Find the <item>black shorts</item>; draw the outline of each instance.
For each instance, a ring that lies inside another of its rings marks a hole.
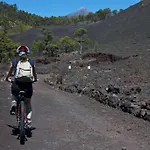
[[[11,91],[14,96],[18,96],[19,92],[22,90],[26,92],[25,97],[27,98],[31,98],[33,94],[33,88],[32,83],[18,83],[14,81],[12,84],[11,89]]]

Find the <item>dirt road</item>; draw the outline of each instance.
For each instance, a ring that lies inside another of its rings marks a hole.
[[[13,129],[6,125],[15,125],[15,118],[9,115],[10,99],[9,84],[5,83],[0,83],[0,107],[1,105],[0,114],[0,150],[66,150],[122,150],[122,148],[129,150],[150,150],[150,123],[134,117],[130,115],[106,106],[100,104],[94,100],[90,99],[86,97],[81,97],[76,95],[72,95],[61,91],[55,90],[50,87],[41,81],[40,81],[34,85],[35,92],[32,103],[33,105],[33,125],[36,129],[33,131],[32,137],[28,139],[24,146],[20,145],[18,140],[16,140],[16,136],[11,135]]]

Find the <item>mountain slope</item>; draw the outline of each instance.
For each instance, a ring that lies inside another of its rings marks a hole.
[[[62,26],[54,27],[53,28],[49,27],[49,28],[53,33],[56,37],[61,37],[67,35],[72,36],[75,29],[79,27],[83,27],[88,29],[88,34],[91,40],[92,40],[91,45],[96,40],[99,42],[101,51],[112,53],[116,53],[120,55],[127,55],[143,53],[142,49],[143,50],[145,50],[150,49],[150,4],[144,5],[144,7],[141,3],[137,3],[137,4],[130,7],[117,15],[106,20],[101,22],[90,24],[84,24],[75,26],[75,25]],[[34,37],[32,32],[35,29],[31,29],[31,30],[23,34],[11,37],[16,41],[24,41],[29,40],[29,37],[32,37],[34,40],[35,36],[37,38],[41,34],[39,30],[38,30],[34,33]]]
[[[83,16],[89,15],[88,14],[91,12],[85,8],[82,8],[78,9],[78,10],[74,12],[69,14],[70,15],[66,15],[69,17],[82,15]]]

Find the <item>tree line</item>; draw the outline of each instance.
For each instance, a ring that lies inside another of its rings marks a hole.
[[[0,32],[0,63],[4,63],[10,61],[15,55],[15,54],[17,47],[21,44],[13,42],[12,40],[8,38],[6,34],[2,32]]]
[[[84,21],[88,23],[91,22],[96,22],[102,20],[104,20],[117,14],[121,12],[122,10],[121,8],[119,11],[115,10],[112,10],[108,8],[104,9],[100,9],[94,13],[89,13],[88,15],[84,16],[75,16],[71,17],[63,16],[54,17],[56,16],[46,17],[42,17],[38,15],[32,14],[28,12],[26,12],[22,10],[18,10],[17,5],[15,4],[11,5],[4,2],[0,2],[0,26],[2,26],[6,29],[5,30],[17,24],[21,24],[21,23],[29,26],[36,27],[46,25],[61,25],[76,24]],[[21,28],[24,28],[22,27],[18,26]]]
[[[45,30],[47,29],[42,29],[41,31],[44,36],[45,37],[41,40],[37,40],[32,43],[31,49],[32,53],[31,55],[34,56],[38,55],[43,55],[47,57],[56,57],[60,55],[58,54],[65,53],[69,53],[74,51],[78,51],[81,56],[82,56],[83,52],[83,50],[88,49],[90,42],[90,40],[87,34],[88,30],[83,28],[79,28],[75,30],[73,38],[72,38],[68,36],[61,37],[60,39],[56,40],[54,40],[52,32]]]
[[[39,56],[44,56],[45,58],[52,57],[58,57],[59,55],[60,54],[65,53],[69,53],[75,51],[79,53],[82,59],[82,57],[83,53],[89,49],[90,40],[87,34],[88,32],[88,30],[83,28],[79,28],[75,30],[73,38],[72,38],[68,36],[61,37],[60,39],[56,40],[54,40],[53,35],[51,31],[47,31],[44,27],[41,31],[44,36],[42,40],[37,40],[33,42],[31,48],[31,52],[30,56],[32,57]],[[15,57],[17,47],[21,44],[20,43],[16,43],[14,42],[10,39],[8,37],[4,32],[0,32],[0,63],[8,62],[9,61],[14,57]],[[99,49],[99,45],[98,41],[95,41],[93,48],[95,51]]]

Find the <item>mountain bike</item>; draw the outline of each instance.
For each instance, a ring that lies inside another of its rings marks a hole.
[[[20,133],[18,137],[19,140],[20,138],[20,144],[24,144],[26,139],[25,134],[25,130],[27,119],[25,104],[24,101],[25,103],[25,91],[20,91],[18,97],[17,102],[16,117],[18,125],[19,133]]]
[[[17,128],[19,132],[18,138],[16,138],[20,140],[20,144],[23,145],[27,139],[25,135],[27,134],[25,133],[28,128],[27,125],[27,117],[25,103],[26,98],[25,97],[26,92],[24,91],[20,91],[17,97],[17,102],[16,100],[17,104],[16,111],[15,113],[17,122]],[[13,80],[9,80],[9,82],[13,83],[14,82]]]

